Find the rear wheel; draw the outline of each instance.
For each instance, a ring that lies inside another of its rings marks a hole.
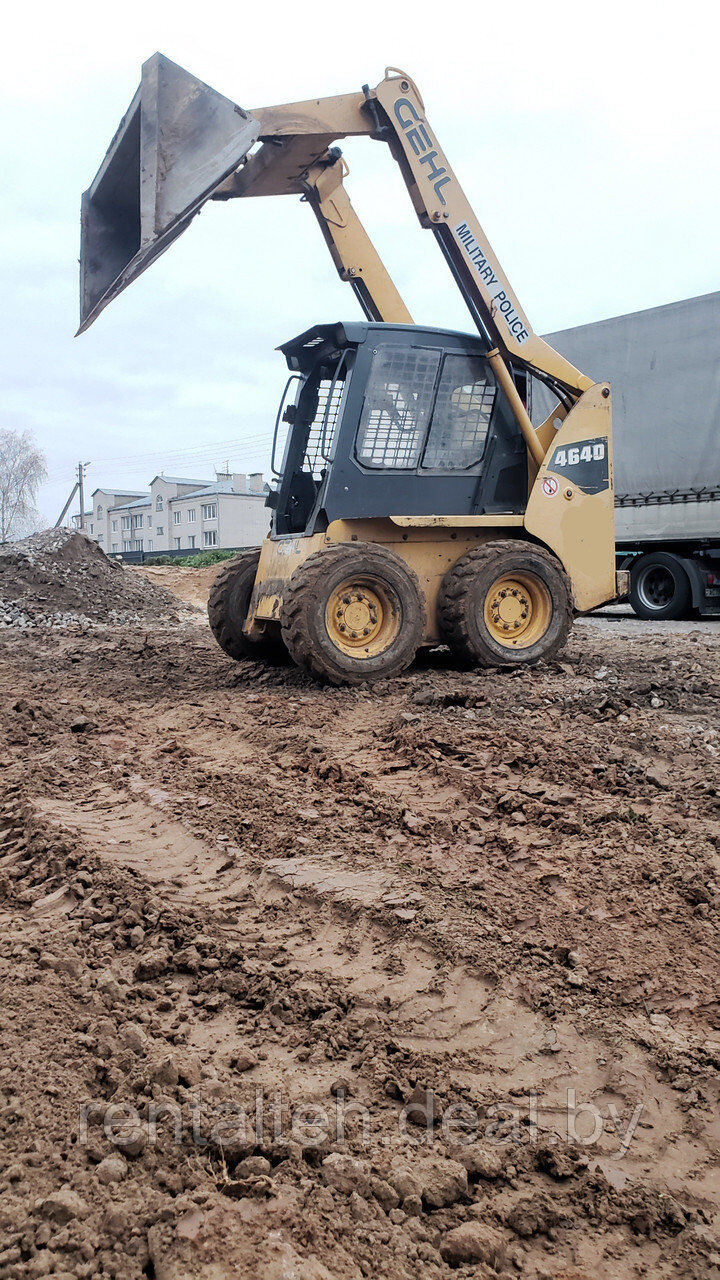
[[[226,654],[235,660],[246,658],[278,658],[283,652],[280,642],[274,639],[252,640],[245,635],[243,630],[256,578],[260,555],[259,550],[243,554],[227,562],[213,581],[208,602],[208,615],[211,629],[217,642]]]
[[[394,676],[411,663],[423,634],[424,613],[417,580],[400,559],[386,548],[361,542],[328,546],[308,558],[293,574],[285,592],[281,616],[282,638],[293,659],[312,673],[335,684],[356,684]]]
[[[675,620],[687,616],[691,603],[691,588],[687,573],[677,558],[670,553],[656,552],[640,557],[632,566],[630,578],[630,603],[635,613],[642,619]]]
[[[460,660],[473,665],[490,666],[526,666],[554,656],[566,643],[572,624],[572,599],[569,579],[558,561],[543,548],[522,541],[492,541],[465,553],[447,572],[442,583],[438,603],[439,621],[445,639]]]

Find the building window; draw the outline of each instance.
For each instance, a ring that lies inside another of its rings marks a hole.
[[[104,537],[102,533],[98,533],[97,538],[98,542],[102,542],[104,539]]]
[[[143,515],[137,515],[133,517],[133,526],[136,528],[141,528],[143,525]]]
[[[181,523],[181,512],[177,509],[173,514],[173,520],[176,525]]]
[[[142,551],[143,547],[143,539],[135,539],[133,543],[133,549],[137,551]]]
[[[152,517],[151,513],[148,513],[147,520],[148,527],[152,527]]]
[[[98,505],[97,510],[97,519],[100,520],[103,518],[103,507],[102,505]]]
[[[147,543],[147,549],[149,550],[153,550],[153,540],[148,538]]]
[[[124,552],[131,550],[131,542],[127,540],[123,540],[122,546]]]
[[[164,529],[163,526],[157,526],[156,530],[158,534],[159,537],[162,537],[164,533]]]
[[[180,537],[176,537],[172,540],[174,541],[175,549],[180,549],[181,547],[181,539]]]
[[[196,516],[196,509],[188,509],[187,513],[187,519],[189,523],[195,522]]]
[[[114,520],[110,523],[112,523],[112,532],[117,532],[118,526],[117,520]]]
[[[121,520],[121,526],[123,530],[128,530],[131,526],[131,517],[127,516],[123,516]]]
[[[206,504],[202,504],[201,508],[202,518],[205,520],[217,519],[217,503],[208,503]]]
[[[92,535],[94,531],[94,527],[92,523],[90,525],[90,532]]]
[[[163,500],[161,495],[156,496],[156,502],[155,507],[156,511],[163,511]]]
[[[190,548],[195,548],[196,544],[196,539],[194,535],[190,535],[188,541]]]
[[[113,542],[111,548],[113,552],[117,552],[118,550],[118,544],[117,542]]]
[[[211,531],[205,531],[203,534],[203,545],[206,547],[215,547],[218,543],[218,538],[217,531],[213,530]]]

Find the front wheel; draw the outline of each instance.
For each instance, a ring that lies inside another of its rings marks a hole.
[[[395,676],[410,664],[423,637],[424,611],[416,577],[392,551],[374,544],[359,543],[330,545],[312,555],[294,571],[284,595],[281,617],[282,638],[294,661],[320,678],[335,684],[357,684]]]
[[[546,549],[526,542],[497,540],[475,548],[459,558],[446,574],[441,585],[438,603],[439,621],[444,638],[455,655],[466,664],[488,667],[525,666],[553,657],[565,646],[572,624],[573,614],[570,582],[560,563]]]
[[[676,620],[686,616],[691,604],[691,590],[689,578],[681,563],[674,555],[663,552],[655,552],[640,557],[631,567],[629,603],[638,617],[648,620]]]

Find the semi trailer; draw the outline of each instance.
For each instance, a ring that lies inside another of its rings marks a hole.
[[[720,291],[546,335],[546,342],[595,379],[608,381],[613,389],[616,560],[618,571],[629,571],[629,600],[636,614],[645,619],[677,619],[697,611],[701,616],[720,616]],[[553,402],[545,386],[532,379],[532,419],[544,421]]]

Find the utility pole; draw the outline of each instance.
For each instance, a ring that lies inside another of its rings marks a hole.
[[[79,492],[80,514],[80,532],[84,531],[84,466],[82,463],[78,463],[78,484]]]
[[[79,462],[77,470],[78,478],[77,483],[79,491],[80,515],[80,531],[84,531],[84,516],[85,512],[84,503],[84,474],[86,467],[91,464]]]

